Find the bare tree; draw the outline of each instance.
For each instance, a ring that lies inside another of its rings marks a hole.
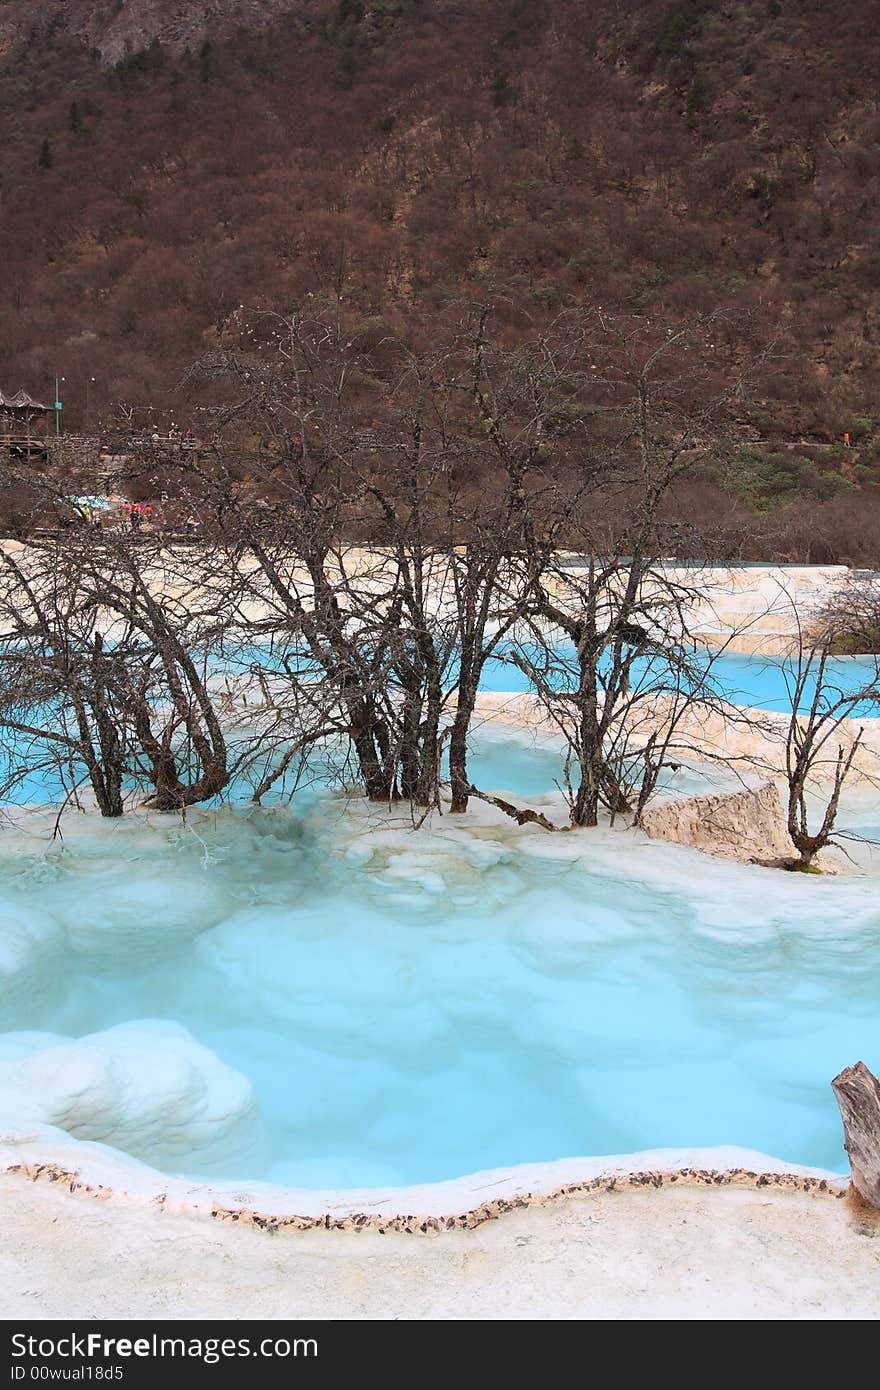
[[[566,769],[572,825],[596,826],[601,803],[613,814],[629,811],[638,817],[655,788],[678,726],[691,705],[717,699],[704,662],[697,660],[686,614],[700,587],[698,571],[685,582],[667,558],[695,546],[684,525],[670,519],[668,505],[678,483],[694,468],[726,418],[756,362],[730,379],[717,368],[713,340],[726,326],[716,315],[667,328],[630,319],[618,320],[600,313],[593,320],[590,346],[598,424],[594,447],[603,455],[603,466],[593,470],[593,485],[570,506],[558,506],[552,519],[552,535],[577,547],[575,563],[554,547],[552,561],[543,560],[527,609],[536,653],[521,649],[513,657],[531,679],[542,703],[566,736],[571,756]],[[545,626],[568,641],[569,653],[563,659],[544,636]],[[651,704],[650,734],[637,737],[638,718]],[[578,768],[577,784],[569,784],[569,766]]]
[[[832,844],[843,787],[852,770],[863,739],[863,724],[853,732],[849,723],[854,716],[880,708],[880,659],[875,659],[867,670],[861,671],[856,688],[845,680],[845,673],[836,668],[833,655],[834,635],[828,631],[824,639],[814,643],[802,639],[792,668],[785,668],[791,712],[786,725],[785,768],[788,791],[787,804],[787,830],[799,857],[797,865],[805,871],[812,867],[817,853]],[[820,803],[818,824],[812,819],[810,792]]]
[[[524,595],[539,547],[528,518],[552,457],[573,449],[562,417],[579,385],[571,357],[582,344],[582,328],[564,325],[517,350],[504,351],[490,344],[485,311],[457,323],[443,351],[424,359],[396,344],[385,347],[390,364],[369,402],[370,426],[357,387],[368,367],[333,325],[299,318],[273,319],[268,357],[214,356],[198,366],[197,379],[226,382],[236,392],[225,413],[225,428],[210,457],[202,456],[190,482],[221,532],[252,566],[252,600],[260,608],[263,634],[277,645],[285,634],[291,669],[307,670],[333,728],[346,730],[368,798],[383,801],[403,796],[424,807],[438,803],[443,745],[449,741],[453,811],[467,808],[467,735],[484,666],[524,608]],[[369,555],[356,541],[371,543]]]
[[[0,548],[2,583],[0,590],[0,729],[7,765],[3,788],[5,797],[32,774],[58,784],[65,796],[74,796],[85,781],[89,783],[102,816],[119,817],[124,810],[124,786],[132,729],[127,710],[115,695],[120,673],[130,654],[124,642],[109,652],[95,621],[95,609],[84,603],[68,553],[51,546],[21,555]]]
[[[637,605],[629,605],[626,622],[619,617],[620,594],[629,577],[616,565],[601,565],[590,559],[580,568],[557,572],[553,600],[548,599],[546,582],[538,585],[531,641],[514,643],[508,659],[525,672],[549,721],[563,735],[567,748],[564,775],[572,826],[596,826],[602,805],[613,817],[629,813],[637,821],[656,788],[664,766],[683,755],[674,735],[693,705],[717,703],[720,696],[710,676],[714,658],[698,654],[683,619],[690,590],[660,569],[644,574],[645,592]]]
[[[394,662],[407,705],[411,700],[414,713],[403,743],[411,750],[416,728],[423,743],[418,779],[407,778],[407,786],[418,786],[421,805],[438,795],[439,743],[448,735],[451,812],[466,811],[471,788],[468,766],[469,734],[485,665],[501,652],[517,622],[527,614],[529,595],[549,551],[541,521],[550,506],[565,507],[565,469],[584,440],[583,324],[578,316],[566,317],[512,349],[496,341],[487,309],[468,312],[441,353],[422,360],[408,353],[393,395],[402,404],[388,423],[381,449],[382,471],[362,469],[364,493],[379,502],[382,536],[394,561],[402,601],[394,611],[410,654],[405,671]],[[574,489],[579,493],[586,489],[589,467],[581,448]],[[449,718],[440,732],[440,715]]]
[[[864,655],[880,653],[880,589],[875,576],[848,575],[844,582],[836,586],[826,602],[809,625],[810,634],[818,641],[827,641],[835,655]]]
[[[289,319],[269,316],[264,355],[223,354],[199,362],[192,379],[223,384],[231,398],[219,416],[216,444],[197,462],[187,461],[181,482],[198,497],[201,511],[227,548],[230,566],[248,570],[252,614],[247,620],[252,637],[265,639],[283,654],[282,669],[294,675],[292,697],[299,705],[304,678],[320,688],[328,728],[346,730],[367,796],[381,802],[399,796],[399,751],[389,731],[387,686],[389,601],[385,558],[378,553],[360,566],[343,537],[362,507],[362,494],[352,473],[352,456],[358,445],[349,397],[355,377],[356,354],[340,341],[335,325],[294,315]]]
[[[665,562],[688,538],[668,514],[675,487],[701,457],[744,378],[727,381],[712,355],[718,316],[673,328],[579,310],[510,347],[485,309],[466,310],[453,322],[441,349],[422,355],[389,338],[368,348],[344,338],[337,318],[261,316],[245,350],[201,361],[191,382],[212,394],[216,437],[198,451],[145,441],[131,467],[162,481],[171,514],[199,514],[201,535],[184,540],[169,533],[96,533],[73,518],[65,542],[47,535],[14,567],[6,647],[9,716],[53,746],[52,699],[72,710],[70,756],[89,771],[100,804],[122,807],[124,785],[149,789],[147,806],[174,811],[208,800],[247,780],[256,801],[296,781],[317,747],[341,747],[340,764],[377,803],[405,798],[421,810],[441,804],[442,762],[448,747],[452,811],[464,811],[473,792],[468,759],[471,725],[488,661],[510,660],[527,673],[539,701],[569,742],[566,772],[572,825],[596,825],[600,807],[639,817],[676,749],[676,734],[687,708],[714,695],[685,617],[700,578],[682,579]],[[51,612],[43,612],[56,569],[60,584]],[[15,661],[27,679],[15,686]]]
[[[438,804],[442,750],[448,739],[452,811],[463,811],[472,790],[468,769],[469,732],[486,662],[504,655],[519,624],[527,624],[539,658],[518,654],[539,693],[561,705],[551,672],[559,657],[545,642],[548,628],[573,644],[578,676],[565,708],[577,721],[571,748],[580,775],[571,799],[573,824],[596,824],[599,804],[639,814],[659,778],[674,730],[702,682],[683,619],[686,587],[661,562],[681,545],[684,531],[666,518],[675,487],[702,456],[745,382],[746,370],[730,380],[720,368],[713,338],[730,330],[722,315],[698,318],[674,328],[597,313],[574,312],[514,349],[500,344],[483,309],[456,322],[443,349],[423,358],[390,339],[368,353],[340,337],[338,323],[300,316],[263,318],[246,354],[222,354],[200,363],[192,381],[222,384],[228,395],[217,440],[182,479],[229,548],[230,565],[250,567],[250,632],[282,650],[291,704],[302,712],[305,686],[313,703],[310,731],[333,730],[349,739],[365,794],[378,802],[405,797],[422,807]],[[635,749],[632,709],[653,692],[672,717]],[[575,576],[558,558],[562,546],[576,545],[588,562]]]
[[[124,811],[126,785],[132,793],[149,789],[144,805],[162,811],[181,810],[221,794],[253,754],[246,740],[231,752],[211,687],[214,651],[226,626],[225,610],[212,606],[211,556],[203,553],[194,572],[190,555],[182,559],[163,537],[134,537],[79,525],[60,538],[52,535],[32,542],[20,555],[4,549],[0,560],[4,581],[0,605],[3,627],[0,657],[0,727],[12,741],[13,777],[28,770],[21,740],[27,739],[33,756],[66,771],[69,790],[88,780],[102,814],[116,817]]]

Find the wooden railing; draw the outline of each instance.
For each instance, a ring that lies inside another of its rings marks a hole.
[[[16,432],[14,433],[0,433],[0,450],[9,451],[20,449],[35,453],[47,453],[52,441],[44,435],[29,435]]]
[[[158,455],[171,453],[194,454],[198,449],[198,440],[192,435],[159,435],[140,434],[103,440],[95,436],[81,436],[73,434],[50,436],[0,432],[0,453],[8,453],[13,450],[42,455],[50,453],[61,458],[105,454],[121,457],[133,455],[147,458],[154,454]]]

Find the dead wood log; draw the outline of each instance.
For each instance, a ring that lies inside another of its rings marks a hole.
[[[530,808],[522,809],[518,808],[508,801],[500,797],[483,792],[471,785],[468,790],[469,795],[497,807],[514,820],[521,826],[528,824],[536,824],[551,832],[558,832],[569,828],[555,825],[542,813]]]
[[[872,1208],[880,1211],[880,1083],[863,1062],[845,1068],[831,1083],[842,1117],[845,1147],[850,1157],[852,1189]]]

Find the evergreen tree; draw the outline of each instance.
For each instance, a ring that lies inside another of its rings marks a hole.
[[[72,100],[69,113],[69,126],[71,131],[78,134],[82,129],[82,123],[77,101]]]
[[[50,145],[48,138],[44,138],[42,142],[38,159],[38,165],[42,170],[47,170],[52,167],[53,161]]]

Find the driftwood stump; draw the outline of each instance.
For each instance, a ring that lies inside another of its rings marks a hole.
[[[861,1061],[844,1069],[831,1083],[842,1115],[845,1147],[850,1157],[852,1187],[861,1199],[871,1207],[880,1212],[880,1082]]]

